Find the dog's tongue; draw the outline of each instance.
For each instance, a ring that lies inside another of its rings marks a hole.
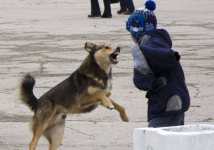
[[[118,62],[117,58],[118,54],[119,53],[114,53],[110,58],[113,64],[117,64]]]
[[[115,64],[118,63],[117,59],[113,59],[113,61]]]
[[[110,57],[110,59],[113,64],[117,64],[118,62],[116,58],[114,58]]]

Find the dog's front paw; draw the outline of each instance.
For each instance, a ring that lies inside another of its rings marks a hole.
[[[121,115],[121,117],[122,121],[127,122],[129,122],[129,117],[128,119],[127,115]]]
[[[112,105],[108,106],[107,108],[111,110],[114,109],[114,106]]]

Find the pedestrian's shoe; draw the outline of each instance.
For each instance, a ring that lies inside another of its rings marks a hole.
[[[131,15],[134,11],[135,10],[132,11],[128,10],[124,12],[124,15]]]
[[[112,15],[102,15],[101,18],[112,18]]]
[[[91,14],[87,16],[90,18],[97,17],[101,17],[101,15],[95,15]]]
[[[117,14],[121,14],[127,11],[127,9],[125,8],[121,8],[118,12],[117,10]]]

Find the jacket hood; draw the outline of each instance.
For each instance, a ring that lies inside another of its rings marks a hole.
[[[148,35],[150,35],[151,36],[160,38],[164,40],[167,45],[169,45],[170,49],[172,46],[172,42],[170,36],[166,30],[164,29],[154,29],[149,31],[145,34]]]

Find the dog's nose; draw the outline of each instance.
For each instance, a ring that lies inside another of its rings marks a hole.
[[[116,50],[120,51],[121,48],[119,47],[117,47]]]

